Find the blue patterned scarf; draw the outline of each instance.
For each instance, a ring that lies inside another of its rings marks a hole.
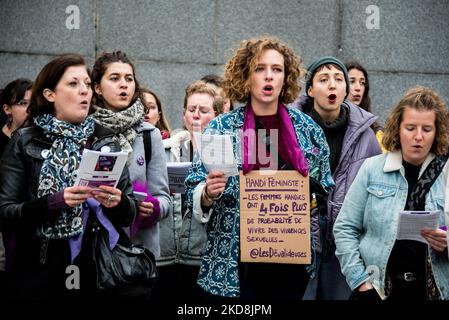
[[[81,157],[81,151],[84,147],[88,139],[94,133],[94,121],[92,117],[88,116],[85,121],[78,125],[73,124],[58,120],[53,115],[47,114],[38,116],[34,120],[35,124],[39,127],[43,129],[45,135],[52,143],[48,155],[44,161],[40,172],[37,196],[41,197],[45,195],[50,195],[63,190],[67,187],[72,186],[75,180]],[[45,237],[56,239],[68,238],[82,232],[81,216],[82,210],[82,205],[73,208],[62,210],[60,215],[55,218],[47,219],[38,230],[38,236]]]

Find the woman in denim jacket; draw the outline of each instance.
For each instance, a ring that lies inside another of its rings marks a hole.
[[[424,229],[420,232],[426,243],[410,240],[397,240],[399,213],[404,210],[423,211],[440,211],[439,224],[444,226],[444,175],[440,174],[436,179],[421,204],[412,205],[415,198],[411,193],[427,167],[432,166],[434,158],[446,154],[449,145],[448,132],[448,119],[444,104],[438,95],[431,88],[417,87],[407,92],[387,120],[383,144],[389,152],[366,160],[349,190],[334,227],[334,234],[337,249],[336,253],[349,286],[354,290],[353,299],[386,299],[390,300],[405,299],[449,299],[449,263],[447,251],[447,231],[440,229]],[[444,161],[443,157],[437,161]]]

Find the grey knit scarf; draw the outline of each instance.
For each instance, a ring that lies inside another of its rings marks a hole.
[[[95,112],[93,116],[96,122],[103,126],[111,129],[115,132],[123,151],[128,151],[130,156],[133,150],[132,146],[137,136],[136,127],[140,125],[143,121],[144,113],[144,107],[139,98],[135,103],[126,109],[121,111],[115,112],[107,109],[94,106]]]

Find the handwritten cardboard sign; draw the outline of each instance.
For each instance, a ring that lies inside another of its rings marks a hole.
[[[309,177],[304,177],[294,170],[272,171],[268,175],[267,172],[253,171],[246,175],[240,174],[240,236],[241,262],[257,262],[303,264],[311,264],[310,229]]]

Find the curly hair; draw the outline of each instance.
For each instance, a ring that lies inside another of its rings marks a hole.
[[[449,143],[449,119],[444,102],[440,97],[437,92],[430,88],[418,86],[408,90],[393,110],[386,122],[382,143],[387,151],[401,150],[400,137],[400,125],[402,121],[402,117],[407,107],[417,110],[434,111],[436,116],[435,122],[436,132],[434,141],[430,151],[436,155],[440,155],[444,154],[448,151]]]
[[[261,37],[242,41],[239,47],[232,58],[227,63],[225,67],[225,79],[223,84],[223,88],[230,100],[245,103],[250,99],[250,74],[255,70],[258,60],[264,51],[272,48],[284,56],[284,64],[285,76],[283,89],[281,93],[280,100],[287,104],[292,102],[298,97],[301,90],[300,80],[304,78],[306,71],[302,65],[302,61],[300,57],[296,56],[292,49],[286,44],[274,37]]]

